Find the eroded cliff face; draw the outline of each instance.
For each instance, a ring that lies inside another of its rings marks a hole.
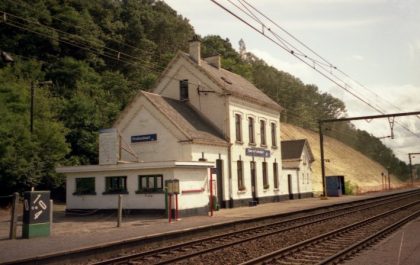
[[[346,180],[358,186],[358,192],[376,191],[382,189],[382,178],[381,173],[386,174],[387,170],[378,163],[365,156],[361,153],[339,141],[330,137],[324,137],[325,160],[330,161],[325,163],[326,169],[326,175],[344,175]],[[289,124],[281,123],[281,140],[301,139],[304,138],[308,139],[310,146],[315,157],[315,161],[312,165],[313,177],[313,190],[317,195],[322,189],[319,137],[319,133]],[[404,185],[397,178],[391,175],[391,185],[394,187]]]

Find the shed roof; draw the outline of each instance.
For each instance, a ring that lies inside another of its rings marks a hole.
[[[200,115],[189,105],[188,101],[182,101],[169,98],[156,94],[143,91],[140,92],[164,115],[177,127],[181,130],[192,143],[203,144],[218,145],[227,146],[228,142],[224,139],[223,135]]]
[[[281,141],[281,148],[282,158],[283,160],[290,159],[300,159],[304,148],[306,144],[310,155],[310,161],[314,161],[314,157],[308,143],[306,139],[300,139],[296,140],[293,140]]]

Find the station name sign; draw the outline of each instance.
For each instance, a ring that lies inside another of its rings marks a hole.
[[[142,142],[157,141],[157,134],[147,134],[145,135],[137,135],[131,136],[131,142],[133,143],[138,142]]]
[[[265,157],[269,158],[271,154],[269,150],[264,149],[260,148],[246,148],[246,155],[248,156]]]

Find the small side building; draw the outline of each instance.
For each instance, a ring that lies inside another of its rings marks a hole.
[[[283,168],[283,179],[287,179],[289,198],[291,199],[313,197],[312,184],[312,170],[311,166],[314,161],[314,157],[310,147],[309,142],[305,139],[300,139],[294,140],[281,141],[282,164]]]

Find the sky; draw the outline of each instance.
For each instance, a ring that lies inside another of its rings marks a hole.
[[[283,28],[348,76],[344,75],[330,67],[325,68],[341,79],[339,84],[384,113],[395,113],[420,111],[420,36],[420,1],[414,0],[245,0]],[[269,64],[280,70],[290,73],[307,84],[316,84],[321,92],[327,92],[346,103],[348,117],[375,115],[382,114],[350,94],[336,84],[330,81],[277,45],[264,37],[209,0],[164,0],[179,14],[188,19],[197,33],[202,36],[218,35],[229,40],[237,51],[240,38],[245,42],[246,50],[265,60]],[[386,138],[381,141],[392,149],[401,160],[408,162],[408,153],[420,153],[420,116],[395,118],[394,131],[394,139]],[[390,125],[387,119],[364,121],[354,122],[355,126],[365,130],[377,137],[390,136]],[[312,58],[317,57],[301,46],[275,25],[257,16],[264,22],[266,35],[268,28]],[[247,20],[258,29],[262,30],[262,26],[236,8],[232,3],[246,10],[238,0],[217,0],[221,4]],[[420,155],[413,159],[413,163],[420,163]]]

